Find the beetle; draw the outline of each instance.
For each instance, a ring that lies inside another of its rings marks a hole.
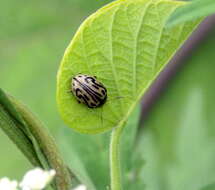
[[[86,105],[90,108],[96,108],[101,106],[106,102],[107,98],[107,90],[105,86],[100,82],[99,82],[95,76],[91,76],[84,74],[79,74],[72,78],[71,86],[73,95],[75,96],[79,103],[82,103]]]

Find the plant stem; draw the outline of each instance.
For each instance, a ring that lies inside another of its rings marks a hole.
[[[43,153],[45,154],[49,164],[50,164],[51,168],[56,170],[56,178],[55,176],[57,189],[64,190],[70,190],[71,180],[69,171],[62,158],[59,152],[55,142],[53,138],[49,133],[47,129],[44,126],[42,122],[35,117],[27,107],[12,97],[10,97],[11,102],[16,106],[16,108],[22,116],[29,128],[29,129],[39,144],[39,146]]]
[[[122,134],[122,132],[124,127],[125,126],[121,125],[120,126],[113,129],[111,136],[110,153],[110,160],[111,184],[111,190],[120,190],[122,189],[121,180],[121,175],[120,158],[120,141]]]

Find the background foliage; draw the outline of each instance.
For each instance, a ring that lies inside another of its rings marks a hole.
[[[183,7],[182,8],[177,10],[172,16],[173,17],[169,20],[169,24],[175,24],[186,21],[190,20],[204,16],[212,15],[215,11],[215,1],[213,0],[192,0],[189,6]]]
[[[145,176],[145,180],[150,190],[161,189],[172,189],[177,190],[182,189],[191,190],[200,189],[209,184],[213,184],[215,180],[214,160],[215,156],[215,132],[214,103],[213,98],[215,94],[215,90],[212,84],[214,79],[214,61],[215,56],[213,52],[215,41],[215,30],[213,30],[206,40],[200,46],[186,62],[186,64],[180,69],[175,78],[170,81],[165,91],[155,105],[149,117],[145,120],[142,132],[144,138],[141,138],[141,146],[144,152],[143,154],[146,161],[146,167],[144,168]],[[214,186],[210,185],[210,190],[214,190]]]
[[[9,1],[3,0],[0,7],[0,23],[1,27],[0,34],[0,86],[28,105],[32,111],[38,114],[42,121],[44,121],[55,136],[59,128],[63,124],[57,111],[55,98],[56,74],[59,64],[65,49],[78,26],[86,17],[108,1],[102,1],[93,0],[89,1],[81,0],[68,0],[28,1],[22,0],[18,1],[14,0]],[[27,161],[5,135],[0,130],[0,144],[1,150],[0,163],[0,176],[21,177],[30,166]],[[7,159],[9,158],[17,158],[15,159]]]
[[[1,27],[0,34],[0,86],[27,104],[49,127],[53,135],[61,139],[66,133],[70,138],[75,136],[80,145],[68,152],[64,153],[66,158],[68,153],[74,155],[74,159],[79,166],[83,180],[93,188],[95,180],[100,185],[104,185],[108,179],[104,179],[101,175],[96,175],[94,171],[104,166],[99,161],[97,169],[92,163],[97,159],[95,152],[99,147],[104,151],[100,156],[107,154],[103,148],[108,146],[105,136],[110,134],[92,136],[88,137],[73,132],[66,128],[62,131],[63,125],[56,108],[55,94],[56,74],[63,52],[75,31],[84,18],[102,5],[109,1],[86,0],[68,0],[26,1],[22,0],[18,1],[13,0],[9,1],[3,0],[0,7],[0,23]],[[214,102],[215,90],[213,86],[214,78],[214,59],[215,29],[186,62],[169,84],[147,118],[142,122],[144,127],[138,132],[137,149],[140,157],[145,159],[144,173],[142,177],[149,190],[173,190],[182,189],[186,190],[207,189],[213,189],[215,181],[215,165],[213,161],[215,157]],[[0,176],[8,176],[14,178],[20,178],[27,169],[32,167],[5,135],[0,130]],[[88,138],[92,145],[88,147],[81,144],[83,138]],[[67,136],[65,136],[66,143],[58,141],[62,146],[72,147],[66,140]],[[79,156],[84,160],[85,166],[78,160]],[[83,158],[83,152],[92,159]],[[129,172],[124,175],[130,177]]]

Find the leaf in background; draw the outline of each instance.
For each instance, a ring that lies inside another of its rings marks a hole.
[[[105,189],[109,184],[109,167],[108,163],[109,155],[109,133],[93,135],[90,136],[85,134],[81,134],[74,132],[67,128],[61,129],[58,137],[62,152],[73,173],[75,173],[81,183],[85,184],[90,190],[101,189]],[[123,133],[121,146],[122,148],[122,155],[121,153],[123,172],[122,173],[124,183],[125,183],[126,190],[133,190],[136,186],[141,184],[142,180],[138,181],[134,178],[136,170],[135,171],[135,166],[142,167],[142,162],[139,166],[136,162],[134,164],[132,159],[137,156],[133,148],[139,119],[140,107],[141,106],[137,106],[134,111],[129,118],[128,122]]]
[[[63,119],[72,128],[83,133],[97,133],[102,132],[117,126],[128,118],[137,103],[143,95],[146,90],[176,51],[187,38],[197,25],[199,21],[184,23],[173,28],[164,28],[166,22],[175,9],[185,4],[184,2],[164,0],[119,0],[109,4],[90,16],[81,26],[66,51],[59,70],[57,80],[57,96],[58,106]],[[101,108],[91,109],[82,104],[79,104],[75,98],[70,92],[71,88],[71,78],[80,73],[96,76],[107,88],[108,94],[108,100]],[[123,97],[118,100],[117,97]]]
[[[201,190],[214,190],[215,188],[215,183],[208,185],[200,189]]]
[[[20,1],[14,0],[2,0],[0,8],[0,24],[1,28],[0,33],[0,61],[0,87],[14,96],[27,105],[46,125],[54,136],[60,125],[62,125],[62,121],[56,108],[55,96],[56,90],[56,69],[59,64],[59,59],[62,55],[65,48],[76,29],[80,24],[83,19],[100,7],[108,2],[105,0],[100,1],[96,0],[61,0],[63,1],[55,0]],[[0,162],[0,176],[7,176],[13,179],[21,179],[24,173],[32,167],[31,165],[13,143],[7,137],[1,129],[0,131],[0,147],[1,151]],[[16,81],[12,76],[16,76]]]
[[[142,156],[141,156],[139,151],[136,146],[136,140],[137,132],[139,125],[139,121],[141,109],[141,104],[135,108],[133,112],[130,116],[126,125],[123,131],[122,138],[121,147],[122,173],[123,185],[127,190],[140,189],[144,190],[144,183],[142,179],[140,179],[139,170],[141,170],[143,167],[144,162]]]
[[[171,26],[187,21],[196,19],[201,17],[210,15],[214,13],[215,13],[215,1],[213,0],[196,0],[191,3],[176,10],[170,18],[168,22],[168,25]]]
[[[215,175],[215,116],[214,118],[215,108],[214,97],[215,97],[214,78],[215,65],[213,63],[215,59],[214,49],[215,37],[213,33],[209,38],[200,45],[185,64],[177,75],[170,82],[167,88],[158,101],[154,105],[147,119],[144,123],[144,127],[142,133],[139,137],[141,151],[146,163],[142,174],[142,178],[147,186],[147,190],[199,190],[209,184],[214,183]]]
[[[3,129],[5,133],[17,146],[22,152],[29,160],[34,166],[40,167],[45,169],[49,169],[50,167],[45,155],[44,154],[40,149],[39,145],[38,143],[29,129],[30,129],[23,118],[23,117],[17,110],[16,105],[11,102],[11,100],[15,100],[14,98],[10,97],[12,99],[10,100],[8,95],[4,93],[4,92],[1,88],[0,91],[0,105],[2,106],[1,110],[0,125],[2,129]]]
[[[25,123],[23,119],[12,104],[5,93],[4,93],[2,89],[0,89],[0,126],[2,129],[8,136],[17,146],[22,152],[29,160],[34,166],[38,166],[42,167],[40,160],[38,158],[31,140],[27,134],[26,132]]]
[[[161,189],[172,190],[170,189],[178,190],[182,189],[189,190],[195,190],[200,188],[202,184],[207,183],[214,179],[214,175],[209,175],[214,173],[215,174],[209,163],[214,163],[214,155],[215,149],[214,144],[214,140],[208,138],[207,123],[204,119],[203,108],[203,96],[202,91],[198,89],[192,89],[188,95],[186,102],[183,103],[184,107],[180,109],[182,113],[176,117],[176,122],[168,125],[165,128],[162,122],[160,122],[160,129],[156,130],[152,128],[156,122],[151,123],[150,127],[146,126],[148,129],[144,130],[142,137],[142,147],[143,153],[146,160],[146,167],[144,167],[144,172],[145,176],[144,180],[149,187],[149,189],[157,189],[158,186]],[[154,179],[154,181],[150,181],[150,177]],[[174,127],[174,129],[169,129],[170,127]],[[164,130],[161,132],[158,130]]]
[[[57,172],[54,181],[52,183],[52,187],[57,190],[59,189],[63,190],[67,190],[71,185],[71,176],[69,172],[69,168],[65,165],[59,153],[54,140],[48,132],[43,125],[27,108],[27,107],[18,101],[13,97],[6,94],[0,88],[0,126],[8,137],[12,140],[33,165],[35,167],[39,167],[45,169],[53,169]]]

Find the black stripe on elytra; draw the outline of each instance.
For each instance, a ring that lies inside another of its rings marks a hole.
[[[88,101],[90,100],[88,96],[84,94],[84,98]]]
[[[91,106],[87,105],[90,107],[94,108],[94,107],[98,106],[97,105],[91,102],[90,105]]]
[[[92,86],[97,89],[99,89],[100,86],[103,90],[102,91],[104,92],[102,92],[104,96],[106,91],[107,92],[106,88],[102,85],[99,84],[95,82],[95,79],[93,79],[92,82],[93,83]],[[101,94],[97,92],[90,88],[90,90],[94,91],[92,92],[94,93],[101,97],[103,96]],[[90,87],[86,86],[87,87],[89,88]],[[88,78],[90,78],[89,76]],[[94,81],[93,82],[93,80],[94,80]],[[98,88],[98,86],[99,86],[99,87]]]
[[[101,98],[99,98],[103,96],[102,95],[92,89],[86,85],[85,85],[79,81],[75,78],[74,78],[83,88],[85,90],[90,94],[92,94],[96,96],[99,101],[101,101]],[[102,85],[101,87],[106,90]],[[89,76],[88,78],[90,78]]]
[[[100,104],[96,105],[91,102],[90,104],[91,104],[93,105],[89,105],[89,101],[88,102],[85,98],[87,97],[83,97],[81,94],[81,97],[88,106],[89,107],[91,108],[96,107],[103,105],[107,98],[107,96],[104,97],[104,99],[102,99],[99,97],[97,96],[101,96],[100,94],[96,92],[92,89],[88,87],[89,86],[83,84],[75,78],[73,79],[76,80],[82,87],[90,96],[93,100],[95,102]],[[103,88],[102,92],[105,96],[105,92],[107,90],[102,86],[101,87]],[[87,99],[89,99],[88,96]]]
[[[107,98],[107,96],[105,96],[105,98],[99,101],[97,105],[92,102],[87,101],[87,98],[89,101],[89,99],[85,94],[83,97],[82,93],[83,93],[78,87],[75,92],[76,92],[76,96],[80,99],[82,99],[86,105],[90,108],[93,108],[98,107],[104,104]]]
[[[76,92],[76,96],[80,99],[84,100],[85,104],[87,104],[88,106],[88,101],[86,100],[82,94],[82,91],[78,88],[74,91]],[[80,95],[79,93],[80,91]]]
[[[93,84],[92,85],[93,87],[97,89],[99,89],[99,87],[97,85]]]
[[[101,91],[104,96],[106,93],[106,92],[103,88]]]
[[[86,105],[90,108],[94,108],[103,104],[103,100],[98,103],[100,104],[97,105],[89,101],[90,100],[89,97],[88,98],[85,94],[83,95],[82,96],[82,91],[81,90],[77,88],[76,90],[76,94],[78,98],[83,100]],[[81,94],[79,94],[80,91]]]
[[[96,92],[95,92],[87,86],[86,85],[82,85],[83,89],[89,94],[94,101],[95,102],[99,102],[102,100],[99,96],[98,97]]]
[[[100,87],[105,88],[103,85],[96,82],[95,78],[91,77],[86,77],[85,80],[88,84],[90,82],[87,80],[91,80],[91,82],[95,84],[95,85]]]

